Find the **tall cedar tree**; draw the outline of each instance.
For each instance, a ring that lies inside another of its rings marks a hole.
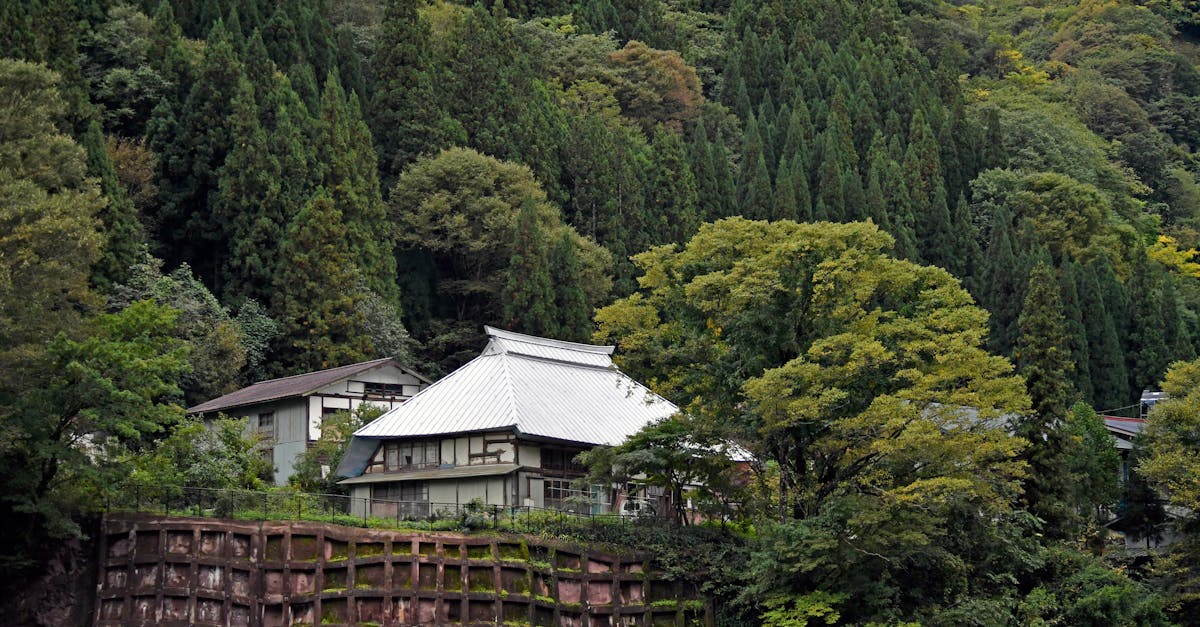
[[[537,207],[533,198],[526,198],[517,214],[511,256],[507,269],[507,281],[501,296],[504,326],[511,330],[542,336],[555,336],[559,332],[555,313],[555,292],[551,282],[549,253],[544,235],[538,223]]]
[[[446,145],[445,127],[449,124],[433,86],[429,25],[418,13],[419,0],[388,0],[371,64],[374,75],[374,87],[370,110],[371,127],[377,143],[384,181],[395,181],[403,167],[423,154],[434,152]]]
[[[659,125],[655,130],[652,146],[653,183],[649,186],[648,213],[656,217],[657,226],[656,243],[672,242],[681,243],[687,240],[699,226],[697,188],[695,179],[687,158],[682,141],[677,133]]]
[[[552,248],[550,269],[552,286],[554,290],[558,325],[558,337],[565,340],[580,342],[587,342],[592,334],[591,311],[586,302],[586,297],[581,284],[579,259],[576,244],[569,231],[564,229]]]
[[[1071,384],[1072,366],[1069,349],[1066,344],[1066,332],[1059,287],[1053,271],[1046,260],[1039,260],[1031,271],[1018,325],[1020,333],[1015,355],[1019,371],[1025,378],[1032,404],[1032,414],[1019,422],[1017,432],[1031,442],[1024,455],[1031,466],[1023,497],[1030,510],[1046,522],[1045,532],[1056,537],[1070,537],[1076,514],[1070,505],[1071,484],[1067,464],[1068,435],[1063,426],[1075,393]]]
[[[318,147],[318,158],[323,170],[323,185],[343,219],[348,237],[344,244],[367,286],[389,302],[398,303],[394,250],[395,240],[393,229],[380,228],[387,220],[387,211],[382,199],[376,158],[369,130],[363,121],[356,94],[351,94],[348,100],[336,76],[331,74],[326,81],[321,104],[321,118]]]
[[[328,194],[319,188],[314,196],[293,219],[279,248],[279,270],[275,276],[274,316],[282,324],[276,350],[277,374],[283,375],[323,369],[365,360],[373,351],[362,329],[364,319],[358,304],[364,297],[357,291],[358,271],[346,244],[348,233],[341,214]]]
[[[994,354],[1011,355],[1017,339],[1017,320],[1021,310],[1022,278],[1018,276],[1018,263],[1014,250],[1011,217],[1005,208],[1001,208],[992,215],[991,240],[985,265],[984,290],[979,300],[985,303],[991,314],[989,318],[989,348]]]
[[[159,230],[157,241],[168,267],[187,261],[215,292],[220,292],[216,277],[226,258],[227,226],[217,219],[213,208],[221,168],[232,145],[231,131],[228,122],[233,112],[233,100],[242,71],[231,38],[219,21],[213,28],[206,42],[204,56],[185,102],[179,103],[163,102],[157,107],[151,123],[151,144],[158,156],[160,204],[155,221]]]
[[[738,205],[735,212],[752,219],[768,219],[771,215],[771,182],[763,149],[764,143],[757,117],[751,114],[747,121],[743,139],[741,168],[737,191]]]
[[[87,154],[88,173],[99,180],[102,192],[107,199],[107,204],[99,213],[101,229],[106,241],[103,254],[93,270],[92,281],[103,291],[127,278],[129,269],[135,264],[146,244],[144,233],[135,208],[124,187],[118,179],[111,159],[108,154],[98,120],[92,119],[81,143]]]
[[[1073,265],[1072,269],[1079,294],[1081,318],[1086,331],[1088,347],[1088,377],[1093,391],[1091,403],[1103,411],[1115,409],[1130,404],[1129,386],[1123,350],[1113,318],[1110,314],[1097,278],[1091,270],[1080,265]]]
[[[1130,388],[1136,396],[1142,391],[1156,388],[1169,362],[1169,358],[1160,287],[1160,270],[1143,254],[1138,254],[1129,283],[1129,311],[1130,321],[1126,352],[1126,357],[1130,380]]]
[[[242,76],[233,105],[233,114],[228,123],[235,138],[234,144],[222,168],[213,206],[219,217],[227,226],[230,254],[223,268],[223,296],[226,300],[263,299],[269,297],[277,267],[277,246],[283,235],[286,213],[292,209],[284,205],[280,196],[280,188],[284,173],[273,151],[267,134],[260,124],[254,89],[248,78]]]
[[[1068,259],[1059,270],[1058,275],[1059,285],[1063,308],[1065,338],[1064,347],[1068,349],[1073,367],[1072,383],[1080,398],[1089,403],[1094,396],[1089,367],[1090,357],[1088,347],[1088,337],[1078,288],[1075,277],[1079,274],[1078,264]]]

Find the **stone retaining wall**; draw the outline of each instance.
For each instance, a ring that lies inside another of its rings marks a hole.
[[[514,625],[600,627],[710,625],[712,614],[693,586],[656,578],[646,554],[619,555],[513,536],[492,537],[376,530],[303,522],[243,522],[215,519],[126,514],[106,516],[100,539],[100,563],[95,626],[138,625],[218,626],[353,625],[397,626],[418,625]]]

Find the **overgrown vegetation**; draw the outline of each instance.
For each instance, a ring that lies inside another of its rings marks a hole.
[[[69,537],[119,479],[255,489],[264,473],[253,442],[231,423],[207,426],[183,419],[184,407],[260,379],[397,355],[432,377],[451,371],[479,349],[483,323],[566,339],[614,341],[623,367],[687,410],[617,448],[594,452],[595,479],[619,482],[641,474],[745,533],[736,541],[702,541],[705,527],[637,540],[664,552],[662,559],[710,574],[728,624],[885,623],[1140,623],[1190,619],[1196,601],[1188,417],[1200,319],[1199,80],[1192,3],[1165,0],[793,2],[778,0],[501,0],[488,6],[443,0],[81,0],[44,0],[0,7],[0,268],[0,510],[17,540],[4,564],[28,567],[55,538]],[[1171,394],[1134,450],[1126,492],[1113,481],[1116,459],[1098,414],[1134,412],[1139,392],[1156,387],[1173,362],[1166,385]],[[1114,515],[1123,529],[1155,534],[1172,518],[1185,539],[1170,557],[1124,571],[1093,555]],[[362,414],[332,420],[295,482],[303,490],[336,491],[327,473]],[[756,479],[748,484],[713,452],[729,442],[747,450]]]

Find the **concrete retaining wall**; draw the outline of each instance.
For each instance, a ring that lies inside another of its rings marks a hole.
[[[711,613],[692,585],[657,579],[646,554],[620,555],[515,537],[487,537],[374,530],[315,523],[241,522],[216,519],[117,514],[107,516],[102,527],[95,627],[134,625],[222,626],[349,625],[401,626],[414,625],[516,625],[596,627],[710,625]]]

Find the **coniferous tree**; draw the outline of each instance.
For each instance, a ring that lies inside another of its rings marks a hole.
[[[287,222],[287,216],[293,209],[285,205],[280,193],[284,173],[273,151],[267,134],[260,124],[254,89],[248,79],[243,77],[233,104],[233,114],[228,123],[236,140],[222,168],[213,204],[220,220],[227,224],[229,256],[223,269],[223,296],[226,300],[239,301],[246,299],[266,300],[271,296],[278,257],[277,248]]]
[[[555,295],[554,303],[557,316],[558,337],[569,341],[586,342],[590,340],[592,331],[591,315],[580,280],[580,270],[577,247],[573,238],[568,230],[563,229],[552,250],[550,267],[551,279]]]
[[[1046,522],[1045,532],[1056,537],[1069,537],[1077,514],[1073,511],[1068,498],[1072,490],[1067,463],[1067,436],[1062,427],[1075,393],[1071,386],[1072,366],[1069,349],[1064,342],[1066,332],[1059,287],[1047,259],[1039,259],[1031,271],[1019,320],[1019,335],[1015,353],[1019,371],[1025,378],[1032,404],[1032,414],[1018,422],[1017,432],[1031,443],[1024,455],[1031,466],[1023,497],[1031,511]]]
[[[744,137],[740,176],[738,182],[736,212],[753,219],[764,219],[770,217],[771,190],[770,177],[763,149],[763,141],[756,116],[752,114],[747,121]]]
[[[1093,391],[1093,403],[1103,411],[1117,409],[1130,404],[1131,398],[1123,348],[1099,282],[1093,265],[1089,268],[1074,266],[1076,284],[1079,292],[1081,315],[1088,339],[1089,375]]]
[[[1091,403],[1094,395],[1090,375],[1090,359],[1087,330],[1084,320],[1076,278],[1079,272],[1077,265],[1074,261],[1067,260],[1059,270],[1058,277],[1063,310],[1065,339],[1064,345],[1069,351],[1073,368],[1072,382],[1078,396],[1086,402]]]
[[[712,161],[716,176],[718,195],[721,202],[721,210],[719,214],[707,216],[708,221],[738,213],[736,209],[732,206],[736,193],[737,188],[733,177],[732,168],[722,132],[719,129],[712,145]]]
[[[279,270],[275,275],[275,290],[272,307],[281,328],[275,351],[277,375],[291,374],[328,368],[364,360],[374,351],[363,330],[364,318],[360,303],[365,295],[357,290],[358,272],[352,256],[345,245],[349,234],[333,201],[323,189],[318,189],[312,198],[292,220],[279,247]]]
[[[789,159],[785,155],[779,162],[778,172],[775,183],[775,189],[772,218],[776,220],[780,219],[799,220],[800,216],[797,204],[797,192],[794,181],[794,172]]]
[[[390,302],[397,302],[395,259],[393,253],[395,242],[392,230],[379,228],[386,220],[387,212],[382,199],[376,159],[370,133],[362,119],[356,95],[351,94],[348,102],[337,77],[331,74],[327,79],[321,105],[321,120],[317,155],[323,169],[323,185],[344,221],[348,235],[346,246],[368,287]]]
[[[1180,313],[1180,303],[1175,279],[1167,273],[1164,277],[1161,293],[1162,315],[1164,323],[1164,342],[1166,346],[1168,357],[1168,363],[1181,360],[1191,360],[1195,358],[1195,351],[1185,323]]]
[[[697,195],[697,216],[700,221],[706,221],[715,219],[722,214],[723,203],[719,196],[720,192],[718,185],[716,169],[713,163],[712,156],[713,150],[707,135],[706,125],[701,120],[696,126],[695,136],[689,147],[689,157],[692,167]]]
[[[800,221],[808,222],[813,220],[812,198],[808,178],[808,171],[801,159],[797,158],[790,163],[790,170],[791,181],[796,197],[795,203],[796,219]]]
[[[417,0],[388,0],[374,57],[371,64],[375,83],[371,105],[371,125],[378,147],[384,180],[390,182],[398,176],[403,167],[422,154],[432,152],[446,145],[452,123],[440,105],[433,83],[429,25],[419,16]]]
[[[1012,355],[1018,335],[1017,323],[1022,304],[1022,279],[1018,277],[1018,264],[1013,245],[1011,219],[1006,209],[1002,208],[993,214],[993,221],[990,229],[991,241],[987,254],[984,284],[985,290],[981,297],[991,314],[989,321],[989,348],[994,354]]]
[[[648,210],[660,225],[655,243],[670,242],[682,243],[687,240],[699,226],[697,186],[682,143],[678,134],[659,125],[656,129],[651,147],[653,160],[653,181],[648,190]]]
[[[501,299],[505,328],[519,332],[544,336],[555,336],[558,332],[558,323],[554,312],[556,296],[551,280],[549,253],[545,237],[538,223],[537,208],[532,198],[528,198],[523,203],[517,215],[511,256],[507,269],[507,280]]]
[[[118,179],[105,145],[99,122],[93,118],[81,142],[87,154],[88,173],[99,180],[102,193],[107,199],[107,203],[98,215],[105,240],[103,253],[93,270],[92,280],[102,291],[126,280],[130,269],[139,259],[146,244],[145,237],[133,203]]]
[[[217,284],[219,268],[223,267],[227,254],[226,225],[214,218],[212,194],[219,188],[219,175],[233,140],[227,120],[232,116],[233,100],[242,71],[231,40],[219,20],[207,38],[204,57],[184,103],[174,106],[164,103],[156,109],[151,125],[151,144],[158,155],[160,206],[154,221],[159,231],[157,239],[169,267],[187,261],[203,281],[217,292],[222,291]]]
[[[1129,283],[1129,309],[1130,323],[1126,349],[1126,356],[1130,379],[1130,388],[1135,394],[1156,388],[1169,363],[1169,358],[1158,273],[1145,254],[1137,256]]]

